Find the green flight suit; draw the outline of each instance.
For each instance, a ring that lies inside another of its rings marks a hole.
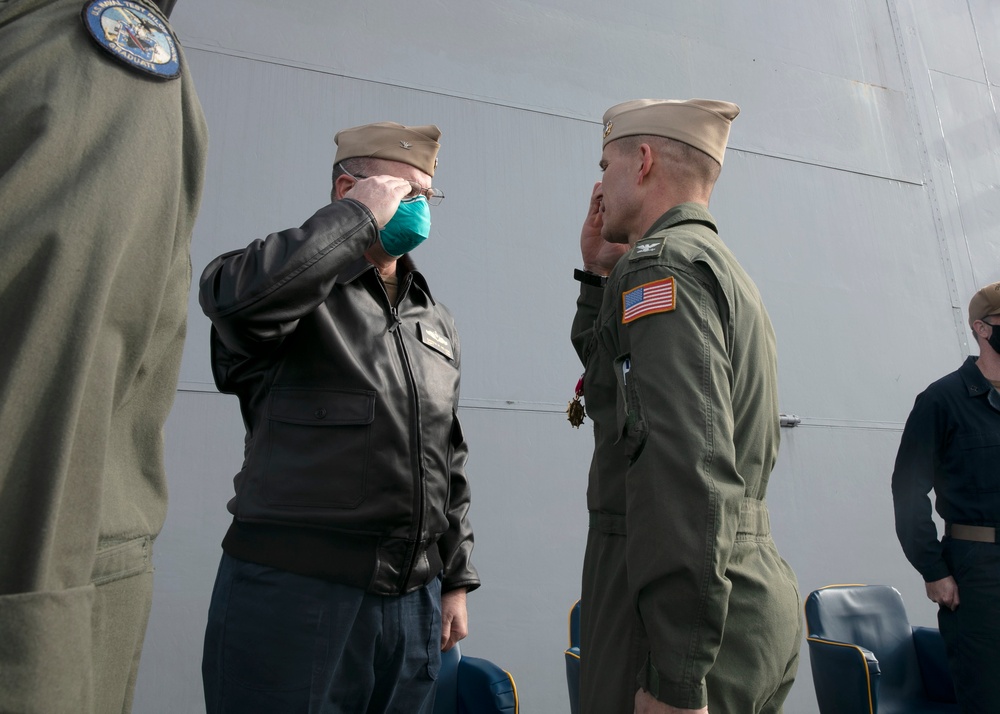
[[[0,711],[48,714],[129,711],[152,594],[151,545],[165,518],[166,494],[162,428],[174,399],[186,326],[190,279],[190,239],[203,185],[207,128],[182,56],[180,78],[157,80],[114,59],[89,37],[82,20],[83,0],[0,0],[0,327],[0,689]],[[157,13],[152,2],[141,2],[149,12]]]
[[[582,284],[572,341],[585,365],[584,400],[595,429],[595,451],[589,477],[588,500],[591,522],[584,565],[581,610],[581,705],[590,714],[630,714],[639,685],[667,704],[683,708],[709,707],[711,714],[779,713],[795,676],[801,637],[800,602],[794,573],[778,553],[771,538],[764,496],[779,444],[775,337],[756,287],[718,237],[713,218],[703,206],[687,202],[668,211],[616,265],[604,288]]]

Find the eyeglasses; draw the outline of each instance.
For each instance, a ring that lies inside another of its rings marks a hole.
[[[410,202],[422,196],[426,199],[429,205],[436,206],[442,202],[445,196],[444,192],[437,187],[423,187],[416,183],[407,179],[402,179],[407,181],[411,187],[411,191],[401,200],[404,202]],[[370,178],[372,177],[360,174],[354,175],[349,172],[341,165],[341,170],[348,176],[356,180],[361,179]]]

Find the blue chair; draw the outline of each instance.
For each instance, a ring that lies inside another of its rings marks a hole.
[[[443,652],[433,712],[437,714],[518,714],[519,708],[516,686],[510,674],[488,660],[462,655],[458,644],[447,652]]]
[[[569,648],[565,650],[566,674],[569,693],[570,707],[571,714],[579,714],[580,708],[579,700],[580,696],[580,600],[577,600],[571,609],[569,615]]]
[[[846,712],[861,714],[957,714],[959,710],[948,669],[944,643],[937,629],[910,626],[900,594],[895,588],[882,585],[834,585],[811,592],[805,603],[808,648],[815,689],[821,714],[842,714]]]

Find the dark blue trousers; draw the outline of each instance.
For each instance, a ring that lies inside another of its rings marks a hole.
[[[439,581],[408,595],[394,597],[371,595],[362,590],[242,561],[223,554],[209,610],[202,667],[207,714],[299,714],[430,714],[433,708],[434,690],[440,663],[441,614]]]
[[[950,669],[961,709],[966,714],[997,714],[1000,710],[1000,544],[971,542],[949,538],[945,540],[944,557],[958,586],[960,604],[955,611],[941,607],[938,616],[939,627],[947,649]]]

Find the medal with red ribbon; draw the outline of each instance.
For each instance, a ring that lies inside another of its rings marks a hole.
[[[581,399],[583,395],[583,386],[584,378],[582,374],[575,388],[575,395],[569,402],[566,412],[568,416],[568,420],[574,428],[578,428],[585,421],[585,409]]]

